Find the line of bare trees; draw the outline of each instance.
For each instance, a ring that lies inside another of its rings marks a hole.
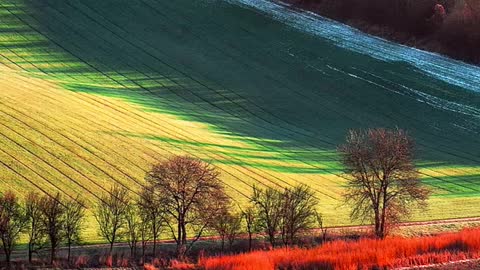
[[[58,194],[54,196],[42,195],[35,192],[31,192],[27,194],[25,202],[22,204],[12,191],[8,191],[0,196],[0,234],[1,242],[6,261],[7,268],[10,267],[11,259],[11,255],[18,240],[22,233],[27,234],[28,246],[28,259],[31,264],[33,255],[41,249],[48,248],[50,251],[50,263],[54,263],[58,247],[64,243],[68,248],[68,259],[70,262],[71,246],[80,242],[82,224],[85,208],[83,202],[80,198],[70,199],[65,198]]]
[[[226,244],[231,247],[241,233],[248,234],[249,251],[254,238],[264,235],[271,247],[296,245],[303,234],[313,228],[320,228],[325,241],[327,231],[323,217],[317,210],[319,201],[310,187],[303,185],[281,188],[254,186],[248,204],[242,208],[236,206],[226,192],[217,169],[210,164],[189,156],[174,156],[153,166],[145,178],[145,186],[134,196],[124,186],[114,185],[109,192],[101,195],[93,210],[94,216],[99,226],[99,235],[108,242],[111,256],[115,244],[120,241],[128,243],[132,259],[137,259],[140,245],[142,262],[145,261],[147,245],[153,244],[152,256],[157,256],[159,236],[169,234],[176,244],[176,256],[183,261],[196,242],[206,233],[218,236],[223,252]],[[351,218],[374,223],[376,237],[384,238],[391,227],[409,215],[416,206],[425,207],[430,191],[421,184],[414,163],[414,142],[403,130],[372,129],[365,131],[352,131],[347,135],[346,143],[339,148],[346,175],[345,201],[352,206]],[[27,194],[25,202],[21,203],[12,191],[0,195],[0,238],[8,268],[14,247],[23,232],[28,236],[28,258],[31,263],[33,254],[44,248],[50,249],[50,263],[54,263],[58,247],[63,244],[68,247],[68,262],[70,262],[70,247],[81,240],[81,231],[85,214],[85,205],[80,198],[65,198],[58,194],[54,196],[43,195],[33,192]]]
[[[316,208],[318,202],[310,188],[304,185],[282,189],[254,187],[249,206],[243,210],[233,204],[232,200],[228,197],[218,172],[213,166],[200,160],[185,156],[177,156],[156,164],[146,176],[146,183],[135,197],[123,186],[115,185],[106,193],[100,196],[92,211],[99,226],[99,235],[109,243],[110,256],[117,242],[128,242],[132,259],[136,260],[140,249],[142,261],[145,261],[147,246],[151,243],[153,249],[152,256],[156,256],[158,240],[161,234],[170,234],[176,244],[176,254],[179,259],[184,259],[195,243],[206,233],[217,235],[221,242],[222,252],[227,242],[230,249],[241,233],[249,233],[249,249],[252,249],[252,240],[259,233],[265,234],[272,246],[276,246],[280,238],[284,245],[294,245],[301,233],[315,226]],[[68,247],[68,263],[71,256],[71,246],[80,243],[85,213],[85,205],[79,198],[67,199],[58,194],[54,196],[42,195],[34,192],[28,193],[23,205],[13,192],[9,191],[0,196],[0,236],[8,267],[13,249],[22,233],[28,235],[28,259],[31,264],[33,255],[46,248],[50,249],[50,263],[54,264],[58,248],[63,244]]]
[[[227,195],[223,184],[219,178],[219,174],[213,166],[200,160],[185,156],[177,156],[155,165],[146,177],[146,184],[136,198],[132,198],[125,187],[115,186],[100,199],[95,209],[95,216],[99,224],[101,236],[110,243],[110,253],[118,239],[126,240],[129,244],[132,258],[137,256],[137,246],[140,242],[143,259],[145,255],[146,243],[152,240],[154,257],[156,253],[157,240],[162,232],[170,234],[176,244],[176,256],[182,260],[205,232],[217,235],[221,242],[222,252],[227,242],[230,248],[241,233],[245,232],[244,226],[249,236],[249,249],[252,249],[252,239],[258,233],[264,233],[273,247],[280,238],[284,245],[294,245],[301,233],[315,226],[318,219],[316,209],[318,202],[310,188],[305,185],[282,189],[254,187],[250,205],[244,210],[235,206]]]

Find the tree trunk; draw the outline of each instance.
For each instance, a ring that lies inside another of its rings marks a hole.
[[[4,252],[5,251],[6,267],[6,269],[10,269],[11,267],[11,255],[5,248]]]
[[[252,234],[253,233],[249,232],[249,251],[252,251]]]
[[[156,225],[154,225],[153,234],[154,234],[153,237],[153,257],[157,256],[156,255],[156,251],[157,233]]]
[[[375,210],[375,236],[381,238],[380,221],[380,217],[379,210],[377,207]]]
[[[268,234],[269,234],[269,241],[273,249],[275,246],[275,236],[274,232],[270,230]]]
[[[182,238],[181,259],[183,262],[186,258],[187,240],[187,236],[186,225],[183,223],[181,227],[182,233]]]
[[[184,221],[180,218],[178,222],[177,229],[177,251],[176,251],[178,259],[182,260],[184,258],[182,258],[185,248],[185,244],[183,238],[182,222]]]
[[[71,260],[71,244],[73,243],[69,242],[68,245],[68,252],[67,261],[69,266],[71,262],[70,258]]]
[[[34,243],[30,242],[28,244],[28,263],[31,264],[32,264],[33,254],[33,244]]]
[[[142,265],[146,264],[145,263],[145,256],[146,248],[146,244],[145,240],[142,240]]]
[[[55,245],[52,244],[51,247],[51,259],[50,264],[53,266],[55,259]]]
[[[233,244],[235,240],[234,238],[230,238],[228,239],[229,249],[230,253],[233,249]]]
[[[386,212],[387,209],[386,208],[387,205],[386,200],[386,195],[387,193],[385,189],[384,192],[382,205],[382,209],[381,224],[381,228],[380,226],[381,232],[381,238],[383,238],[385,237],[387,233],[386,232],[386,221],[387,223],[386,217],[387,213]]]
[[[114,242],[113,241],[111,242],[110,243],[109,255],[112,255],[113,247]]]

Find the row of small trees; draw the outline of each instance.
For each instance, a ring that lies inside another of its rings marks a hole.
[[[3,250],[6,259],[7,267],[9,267],[13,250],[18,239],[22,233],[28,234],[28,254],[29,262],[32,262],[32,255],[48,245],[50,252],[50,259],[52,264],[55,259],[56,252],[61,243],[65,243],[68,247],[68,260],[70,260],[71,248],[72,245],[79,242],[81,233],[81,226],[85,211],[84,203],[78,198],[74,199],[64,199],[59,193],[55,196],[41,195],[35,192],[31,192],[27,194],[25,202],[22,204],[13,192],[8,191],[0,196],[0,236]]]
[[[153,255],[156,255],[157,241],[161,233],[170,233],[176,244],[176,254],[179,259],[185,259],[186,254],[205,232],[218,235],[222,243],[222,250],[226,241],[231,245],[241,232],[248,233],[250,250],[255,233],[264,234],[273,248],[281,241],[286,246],[295,245],[302,232],[314,227],[320,227],[325,235],[322,216],[315,210],[319,202],[314,193],[308,186],[300,185],[286,188],[260,187],[254,186],[249,205],[245,208],[235,207],[227,193],[215,167],[198,159],[186,156],[175,156],[154,166],[145,178],[145,184],[138,193],[131,192],[124,186],[114,185],[108,193],[101,195],[93,211],[99,226],[99,234],[109,243],[111,253],[115,243],[121,240],[129,244],[132,257],[136,257],[139,243],[144,257],[147,244],[153,241]],[[344,198],[352,207],[352,219],[371,220],[374,225],[376,236],[383,238],[391,226],[410,214],[414,205],[424,206],[430,191],[421,184],[413,160],[414,141],[402,130],[373,129],[366,131],[351,131],[347,137],[346,143],[339,148],[348,178]],[[0,237],[8,265],[15,242],[23,231],[28,233],[29,261],[33,253],[48,244],[51,252],[51,262],[54,262],[57,249],[62,242],[68,246],[68,261],[70,261],[70,247],[79,241],[85,209],[84,203],[78,198],[72,199],[63,198],[58,194],[54,197],[32,193],[27,194],[25,203],[21,204],[12,192],[7,192],[0,196]]]
[[[304,185],[282,189],[254,187],[250,206],[243,210],[239,207],[235,207],[228,196],[215,168],[209,164],[193,158],[184,156],[177,156],[154,166],[146,178],[146,184],[135,198],[131,197],[127,189],[117,185],[100,199],[95,209],[95,216],[99,224],[101,236],[110,243],[110,252],[119,238],[128,241],[131,251],[131,255],[135,257],[138,243],[142,249],[142,257],[144,257],[146,245],[149,241],[153,241],[153,254],[156,254],[157,240],[161,232],[170,233],[177,245],[176,254],[182,260],[196,241],[206,232],[217,235],[221,241],[223,251],[226,241],[231,246],[241,231],[249,234],[249,250],[252,246],[252,239],[257,232],[264,232],[272,246],[276,245],[279,235],[284,245],[291,245],[295,243],[300,232],[314,227],[319,217],[316,211],[318,201],[309,187]]]
[[[250,205],[244,210],[233,205],[215,168],[209,164],[187,156],[176,156],[153,167],[146,177],[146,183],[135,196],[125,187],[115,184],[109,192],[101,196],[93,209],[94,215],[99,225],[99,233],[110,245],[110,254],[118,241],[128,242],[133,259],[137,256],[139,244],[144,262],[147,244],[152,243],[154,257],[157,249],[157,241],[162,232],[170,233],[177,244],[177,256],[183,260],[196,241],[206,232],[218,235],[223,251],[226,241],[231,246],[241,232],[246,232],[249,236],[249,249],[252,249],[252,240],[257,232],[264,232],[272,246],[276,246],[279,236],[285,245],[293,245],[301,232],[314,226],[318,216],[315,209],[318,202],[310,188],[304,185],[282,189],[254,187]],[[79,243],[85,215],[85,205],[79,198],[71,199],[64,198],[59,194],[53,197],[32,192],[28,194],[23,205],[13,193],[9,191],[0,196],[0,235],[8,267],[15,244],[22,232],[28,235],[28,255],[30,263],[34,253],[48,246],[50,250],[50,262],[54,263],[58,247],[63,243],[68,247],[68,262],[70,262],[71,245]]]

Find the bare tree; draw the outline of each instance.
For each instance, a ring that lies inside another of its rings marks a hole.
[[[316,212],[315,215],[316,220],[320,230],[322,237],[322,243],[324,243],[326,241],[327,237],[328,227],[326,227],[324,221],[324,217],[320,212]]]
[[[339,148],[346,174],[350,176],[347,183],[347,191],[344,196],[347,203],[353,206],[351,214],[352,219],[364,220],[372,217],[376,236],[382,238],[386,236],[388,227],[397,223],[403,218],[408,217],[414,205],[424,207],[430,193],[429,189],[422,185],[413,161],[414,151],[414,143],[404,130],[397,129],[393,130],[381,129],[370,129],[366,131],[350,131],[346,139],[346,143]]]
[[[233,213],[225,209],[226,210],[213,221],[211,226],[215,232],[219,235],[221,242],[221,248],[223,253],[225,246],[225,242],[228,241],[230,250],[233,244],[241,230],[242,216],[236,213]]]
[[[263,190],[254,186],[253,189],[253,194],[251,198],[251,202],[255,205],[256,209],[257,217],[257,225],[265,232],[272,247],[275,247],[276,243],[276,239],[279,231],[282,220],[283,195],[279,190],[269,187]]]
[[[163,224],[165,223],[165,211],[162,204],[160,200],[154,193],[154,187],[152,184],[148,184],[143,186],[138,199],[137,203],[140,211],[143,215],[144,222],[147,222],[150,226],[151,234],[153,242],[153,256],[156,256],[157,244],[157,239],[159,238]]]
[[[298,234],[314,227],[315,223],[316,209],[318,202],[311,188],[302,184],[294,187],[285,189],[282,195],[282,213],[281,228],[282,238],[284,245],[289,246],[294,244],[298,238]]]
[[[61,195],[58,193],[53,197],[46,195],[41,198],[40,206],[41,212],[41,221],[46,230],[46,234],[50,245],[50,262],[53,266],[55,259],[57,249],[63,240],[65,236],[64,231],[65,221],[66,223],[65,214],[65,208],[62,202]]]
[[[152,227],[151,223],[152,221],[150,217],[147,213],[140,211],[139,214],[140,223],[138,229],[139,239],[141,244],[142,252],[142,265],[145,261],[145,258],[147,245],[152,238]]]
[[[71,245],[80,243],[81,237],[81,230],[83,219],[85,215],[85,211],[84,202],[78,197],[74,200],[69,200],[64,202],[65,210],[65,220],[64,225],[65,239],[68,249],[68,254],[67,259],[70,264],[71,252]]]
[[[136,259],[137,250],[137,246],[139,241],[140,235],[141,221],[139,213],[139,209],[136,204],[130,203],[127,208],[125,216],[126,222],[126,239],[130,248],[130,255],[132,259]]]
[[[249,245],[249,251],[252,251],[252,245],[253,235],[256,231],[256,217],[257,215],[255,211],[255,207],[249,206],[244,210],[242,211],[243,217],[245,221],[247,231],[248,235]]]
[[[224,186],[219,178],[219,174],[213,166],[200,160],[186,156],[175,156],[165,161],[153,166],[152,170],[147,174],[146,179],[155,189],[155,194],[161,203],[165,210],[166,215],[165,220],[177,245],[177,257],[182,260],[193,245],[201,236],[205,229],[207,229],[219,214],[229,200],[225,192]],[[189,232],[194,234],[193,240],[188,243],[187,236]]]
[[[11,259],[11,254],[21,233],[24,229],[27,221],[22,205],[18,201],[18,199],[15,194],[11,191],[7,191],[2,195],[0,195],[0,238],[5,255],[6,259],[7,269],[11,268],[10,267]]]
[[[232,251],[233,244],[238,237],[242,230],[242,215],[238,213],[233,213],[231,217],[230,216],[229,224],[227,227],[227,232],[226,237],[228,241],[230,251],[231,249]]]
[[[110,246],[109,253],[112,254],[114,243],[119,239],[119,233],[126,225],[126,219],[125,217],[127,212],[129,201],[129,197],[127,189],[121,186],[116,184],[111,189],[109,193],[103,195],[96,206],[94,215],[99,225],[99,234],[109,242]]]
[[[26,197],[25,205],[27,220],[28,218],[28,257],[29,263],[32,263],[32,259],[33,253],[39,252],[38,250],[42,249],[45,242],[46,234],[46,229],[42,221],[41,196],[36,192],[29,192]]]

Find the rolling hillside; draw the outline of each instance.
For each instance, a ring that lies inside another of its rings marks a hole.
[[[418,161],[423,180],[435,190],[429,210],[415,216],[416,221],[480,215],[480,69],[436,55],[404,47],[365,35],[343,25],[308,14],[302,14],[263,0],[248,1],[190,0],[128,0],[76,1],[0,0],[0,190],[11,188],[24,195],[27,190],[39,190],[51,194],[58,192],[74,197],[79,194],[92,203],[114,183],[120,183],[135,193],[153,162],[173,154],[187,153],[218,165],[232,198],[243,204],[253,185],[287,186],[297,183],[306,183],[316,190],[328,225],[349,225],[348,210],[339,200],[344,180],[336,151],[348,129],[364,127],[399,127],[407,129],[416,138],[419,150]],[[86,236],[89,241],[97,240],[94,226],[90,226]]]

